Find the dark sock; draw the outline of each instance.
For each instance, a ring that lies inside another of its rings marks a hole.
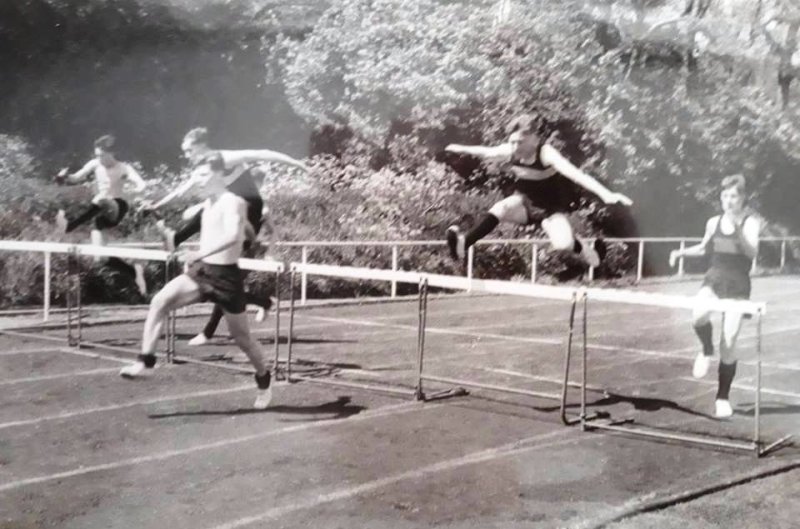
[[[202,211],[200,211],[176,231],[174,237],[174,244],[176,248],[191,237],[200,232],[201,228]]]
[[[270,309],[272,305],[272,301],[269,296],[261,296],[253,294],[249,292],[245,292],[245,299],[247,304],[251,305],[255,305],[261,307],[266,310]]]
[[[145,368],[153,368],[156,363],[156,358],[155,354],[150,353],[148,354],[138,354],[138,360],[145,364]]]
[[[465,234],[465,248],[469,248],[477,241],[483,238],[491,232],[499,223],[499,219],[490,213],[488,213],[475,225],[474,225],[470,231]]]
[[[577,254],[580,254],[582,250],[582,243],[577,239],[575,239],[573,247],[573,252]]]
[[[212,338],[214,335],[220,322],[223,317],[223,310],[219,305],[215,304],[212,310],[212,313],[210,317],[203,330],[203,335],[208,339]]]
[[[694,329],[703,346],[703,354],[706,356],[712,356],[714,351],[712,337],[713,331],[711,321],[698,326],[695,324]]]
[[[262,390],[268,389],[270,387],[271,379],[271,374],[268,369],[263,375],[258,375],[256,372],[255,378],[258,388]]]
[[[95,204],[92,204],[87,210],[76,218],[72,220],[68,221],[66,231],[68,233],[90,220],[101,212],[102,208]]]
[[[719,374],[719,384],[716,398],[722,400],[728,400],[731,386],[737,369],[737,362],[735,362],[729,364],[722,362],[719,363],[718,376]]]

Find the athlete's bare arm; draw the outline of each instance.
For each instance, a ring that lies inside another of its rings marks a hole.
[[[97,159],[93,159],[88,162],[80,169],[74,173],[70,174],[65,170],[61,171],[56,179],[62,180],[66,183],[75,184],[84,182],[93,174],[96,168],[99,163]]]
[[[302,162],[288,155],[267,149],[260,149],[258,150],[223,150],[219,151],[223,157],[227,167],[233,167],[244,164],[251,163],[280,163],[294,167],[309,173],[309,168]]]
[[[707,254],[707,247],[715,231],[720,220],[719,216],[711,217],[707,222],[705,232],[702,241],[696,245],[685,248],[671,251],[669,258],[669,264],[673,268],[680,257],[701,257]]]
[[[620,193],[613,192],[607,188],[594,178],[581,170],[574,165],[568,160],[557,150],[549,144],[544,144],[541,150],[541,161],[543,165],[552,167],[559,173],[582,187],[595,194],[606,203],[611,204],[622,204],[628,206],[632,205],[632,201],[626,196]]]
[[[125,165],[126,171],[126,175],[136,186],[136,191],[139,192],[143,191],[147,187],[147,183],[135,169],[131,165],[126,163]]]
[[[494,160],[500,160],[509,159],[513,153],[513,149],[510,143],[504,143],[499,145],[493,146],[467,145],[451,144],[446,147],[444,151],[460,154],[465,154],[475,156],[483,159]]]
[[[738,223],[734,223],[735,229],[739,244],[742,249],[747,256],[752,259],[756,257],[759,241],[759,237],[761,228],[761,224],[758,218],[749,215],[741,227]]]

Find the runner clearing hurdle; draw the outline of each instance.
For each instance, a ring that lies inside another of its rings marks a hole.
[[[119,374],[127,379],[135,377],[156,364],[155,349],[166,315],[171,311],[190,304],[206,301],[214,302],[222,308],[230,332],[240,349],[248,356],[256,371],[255,379],[259,390],[253,408],[265,409],[271,400],[271,377],[265,352],[251,336],[245,311],[246,307],[242,273],[237,264],[242,254],[247,231],[253,232],[247,220],[247,201],[227,189],[224,177],[225,161],[219,153],[212,153],[201,160],[196,170],[202,177],[198,179],[197,188],[208,197],[203,206],[199,253],[185,255],[185,272],[171,281],[153,297],[144,326],[142,342],[142,352],[136,362],[123,368]]]
[[[669,258],[670,266],[674,266],[679,258],[703,256],[710,252],[710,264],[698,295],[699,298],[718,298],[749,299],[751,290],[750,269],[757,252],[761,223],[757,217],[745,213],[745,179],[741,174],[725,177],[722,182],[721,201],[723,214],[708,219],[703,240],[697,245],[681,250],[672,251]],[[728,397],[737,366],[735,347],[743,316],[739,313],[725,312],[723,317],[718,376],[718,390],[715,402],[715,417],[728,418],[734,413]],[[694,309],[692,323],[702,345],[702,351],[698,353],[693,366],[693,376],[700,379],[707,374],[714,351],[713,342],[713,333],[709,309]]]

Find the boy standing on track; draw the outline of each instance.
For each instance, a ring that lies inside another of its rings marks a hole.
[[[141,193],[146,187],[146,183],[138,173],[130,164],[117,160],[115,154],[115,137],[105,134],[94,142],[94,158],[87,163],[78,171],[71,175],[64,169],[56,177],[57,183],[79,183],[93,177],[97,187],[97,192],[88,208],[75,218],[68,220],[64,210],[59,210],[55,220],[59,233],[69,233],[94,218],[95,227],[91,230],[91,244],[100,246],[104,245],[103,231],[118,226],[130,208],[123,194],[124,181],[129,178],[136,186],[136,191]],[[112,257],[106,260],[108,266],[132,278],[143,296],[147,294],[143,265],[139,264],[131,265],[118,258]]]
[[[761,227],[759,219],[745,212],[745,178],[741,175],[732,175],[722,180],[721,203],[724,214],[708,219],[703,240],[697,245],[681,250],[673,250],[670,255],[670,265],[674,266],[679,258],[686,256],[704,256],[710,252],[710,265],[697,296],[703,298],[749,299],[751,290],[750,269],[757,252]],[[737,369],[737,358],[735,354],[735,346],[742,322],[743,314],[727,311],[723,316],[722,332],[718,373],[718,390],[715,403],[715,417],[728,418],[734,413],[729,400],[730,389]],[[696,309],[693,313],[693,324],[703,349],[696,357],[693,368],[693,376],[700,379],[707,374],[714,351],[710,313],[707,309]]]
[[[265,409],[271,400],[271,377],[267,357],[262,347],[251,337],[245,312],[245,299],[242,273],[237,264],[241,256],[248,226],[246,201],[226,188],[225,171],[225,161],[219,153],[212,153],[203,158],[195,169],[196,185],[208,198],[203,204],[199,251],[195,254],[187,254],[185,261],[185,272],[171,281],[153,297],[143,330],[142,352],[136,362],[123,368],[119,375],[128,378],[135,377],[156,364],[155,349],[166,315],[171,311],[196,302],[211,301],[222,308],[231,334],[239,347],[248,356],[256,371],[255,378],[258,390],[254,408]]]
[[[540,123],[531,115],[520,115],[507,126],[508,142],[495,146],[470,146],[451,144],[444,149],[449,152],[472,155],[480,158],[505,162],[510,175],[515,178],[515,189],[513,194],[495,204],[482,219],[464,235],[456,225],[447,228],[446,237],[452,259],[464,261],[468,248],[491,232],[501,222],[523,225],[540,223],[555,250],[571,250],[582,258],[589,266],[597,267],[606,252],[602,240],[595,241],[596,248],[578,240],[565,214],[575,209],[571,203],[573,190],[579,187],[594,193],[608,204],[632,205],[632,201],[623,194],[612,192],[595,179],[577,168],[547,142]]]

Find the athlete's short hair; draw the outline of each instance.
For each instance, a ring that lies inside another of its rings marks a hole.
[[[525,134],[541,134],[543,130],[543,123],[540,118],[532,114],[527,113],[516,116],[507,126],[506,129],[507,136],[517,132]]]
[[[94,147],[100,149],[105,152],[113,153],[116,140],[114,136],[110,134],[106,134],[98,138],[94,142]]]
[[[746,181],[744,176],[740,174],[735,174],[724,177],[722,181],[721,186],[723,190],[731,189],[735,189],[740,195],[744,196],[746,187]]]
[[[208,145],[209,130],[205,127],[198,127],[190,130],[184,137],[183,141],[194,144],[201,144]]]
[[[207,165],[211,170],[216,172],[220,172],[225,170],[225,163],[224,159],[221,154],[217,151],[213,151],[201,157],[195,165],[194,167],[196,168]]]

